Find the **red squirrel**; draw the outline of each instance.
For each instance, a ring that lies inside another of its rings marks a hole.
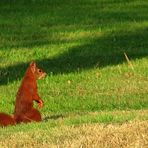
[[[37,121],[38,122],[42,120],[41,115],[39,111],[33,107],[33,101],[35,101],[37,102],[39,107],[42,108],[43,106],[43,102],[41,98],[39,96],[37,90],[37,84],[36,80],[44,78],[46,75],[46,74],[42,69],[38,68],[38,67],[35,62],[31,62],[31,63],[28,68],[23,79],[20,87],[17,93],[16,98],[14,116],[12,117],[4,113],[0,113],[0,126],[14,125],[15,124],[23,122],[25,123],[33,121]]]

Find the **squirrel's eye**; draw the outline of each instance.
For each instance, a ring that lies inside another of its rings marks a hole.
[[[40,70],[39,68],[39,72],[43,72]]]

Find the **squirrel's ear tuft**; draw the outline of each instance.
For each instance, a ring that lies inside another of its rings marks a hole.
[[[34,61],[33,60],[30,64],[31,69],[34,74],[36,67],[36,62]]]
[[[36,65],[36,62],[34,61],[33,60],[30,64],[30,66],[32,66]]]

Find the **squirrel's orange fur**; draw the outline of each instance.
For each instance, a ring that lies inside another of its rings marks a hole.
[[[41,98],[39,96],[37,90],[37,84],[36,80],[44,78],[46,75],[46,74],[43,70],[38,68],[35,62],[32,62],[29,66],[24,77],[22,81],[22,83],[18,91],[16,98],[15,106],[14,117],[12,117],[4,113],[0,113],[0,126],[14,125],[15,123],[26,122],[36,121],[40,121],[42,120],[40,112],[37,109],[33,108],[33,101],[35,101],[37,102],[39,107],[43,107],[43,102]]]
[[[15,125],[16,123],[13,117],[5,113],[0,113],[0,126],[6,126],[11,125]]]

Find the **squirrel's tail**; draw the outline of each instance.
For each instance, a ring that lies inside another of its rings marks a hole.
[[[15,125],[16,123],[13,117],[12,116],[5,113],[0,113],[0,127],[2,127],[10,125]]]

